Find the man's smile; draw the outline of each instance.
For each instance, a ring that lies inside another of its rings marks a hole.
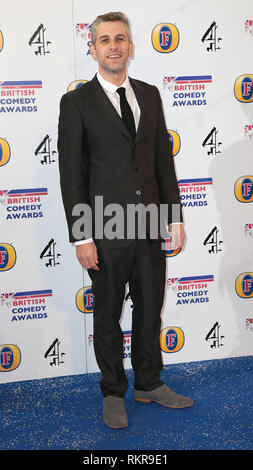
[[[114,59],[121,58],[121,54],[111,54],[107,56],[107,58],[112,59]]]

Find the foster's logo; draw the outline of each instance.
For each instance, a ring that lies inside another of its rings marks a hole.
[[[171,326],[173,327],[168,327],[163,329],[160,334],[160,346],[162,351],[166,353],[170,353],[177,352],[183,348],[184,344],[184,340],[185,340],[183,331],[179,327]]]
[[[168,130],[168,134],[170,143],[171,144],[172,152],[173,157],[177,155],[179,153],[181,145],[181,142],[179,134],[176,131],[172,130]]]
[[[67,92],[72,91],[80,87],[84,84],[87,83],[87,80],[76,80],[72,82],[71,82],[68,87]]]
[[[4,40],[2,32],[0,30],[0,53],[2,51],[4,44]]]
[[[7,243],[0,243],[0,272],[5,271],[12,269],[15,264],[16,260],[16,252],[13,246]]]
[[[253,176],[251,175],[247,175],[239,178],[237,180],[235,184],[234,190],[235,196],[237,200],[244,203],[248,203],[253,202]]]
[[[21,353],[19,349],[16,345],[8,344],[4,344],[6,345],[0,345],[0,372],[8,372],[14,370],[20,365],[21,359]]]
[[[236,80],[234,86],[234,93],[237,100],[244,103],[248,103],[253,101],[253,75],[251,74],[243,74],[245,75],[240,75]]]
[[[176,26],[172,24],[168,23],[160,23],[154,27],[151,38],[153,47],[157,52],[164,53],[169,53],[174,51],[178,47],[179,41],[179,32]]]
[[[246,272],[241,274],[237,277],[235,286],[236,292],[240,298],[253,298],[253,273],[251,272]]]
[[[11,155],[10,147],[8,143],[5,139],[1,138],[0,139],[0,167],[3,166],[8,163],[8,162],[10,158],[10,153]]]
[[[90,286],[86,286],[78,290],[76,297],[76,305],[79,311],[83,313],[93,313],[94,296],[92,292],[92,290]]]

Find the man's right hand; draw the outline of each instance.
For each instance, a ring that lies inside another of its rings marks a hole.
[[[99,270],[98,263],[99,263],[98,258],[97,250],[96,246],[93,241],[88,243],[86,243],[79,245],[76,246],[76,255],[80,263],[84,268],[88,269],[92,269]]]

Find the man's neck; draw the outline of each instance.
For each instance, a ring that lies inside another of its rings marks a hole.
[[[117,73],[112,73],[108,72],[103,69],[99,69],[99,72],[103,78],[105,80],[119,87],[123,84],[126,78],[127,72],[126,74],[126,69],[121,72]]]

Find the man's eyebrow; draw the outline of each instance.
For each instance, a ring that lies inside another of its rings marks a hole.
[[[119,37],[123,37],[125,38],[126,36],[127,35],[123,33],[119,33],[114,36]],[[108,36],[110,35],[105,35],[107,34],[101,36],[97,39],[100,40],[110,37]]]

